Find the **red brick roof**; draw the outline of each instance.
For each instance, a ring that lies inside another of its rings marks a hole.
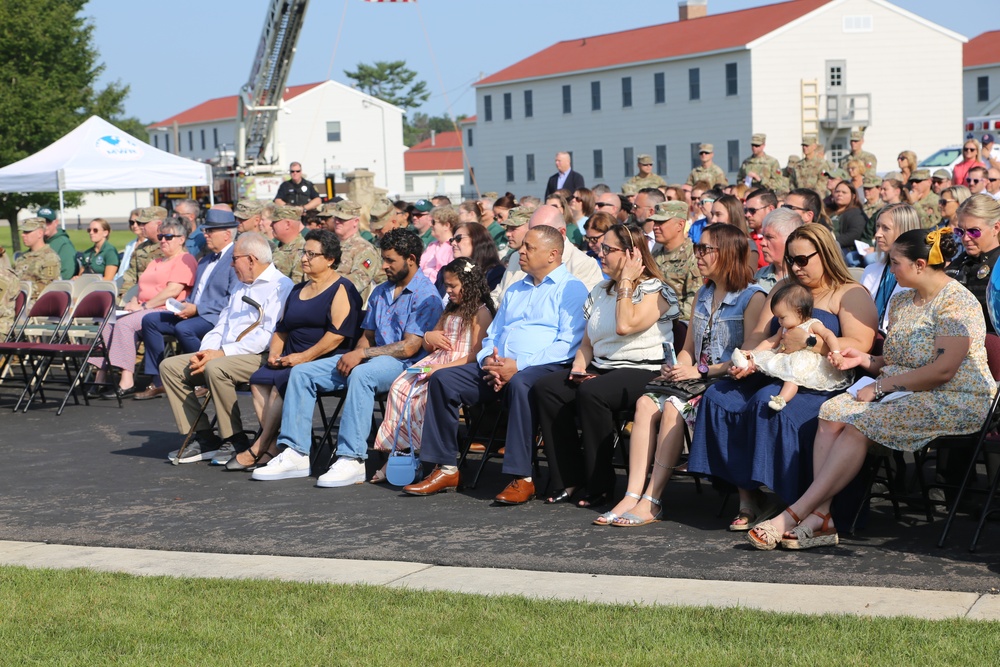
[[[461,133],[455,131],[438,133],[435,138],[433,147],[430,139],[423,141],[408,149],[404,154],[404,168],[405,172],[416,171],[463,170],[463,162],[461,150]]]
[[[479,81],[476,86],[636,63],[661,60],[741,47],[827,4],[830,0],[795,0],[786,2],[726,13],[560,42]]]
[[[236,119],[237,109],[237,96],[233,95],[209,100],[149,126],[153,128],[173,126],[175,120],[181,126],[191,124],[232,119]],[[323,82],[286,87],[283,98],[286,102],[307,91],[318,86]]]
[[[1000,29],[983,33],[964,44],[963,49],[963,67],[970,67],[1000,63]]]

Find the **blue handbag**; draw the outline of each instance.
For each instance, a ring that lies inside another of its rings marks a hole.
[[[410,447],[406,450],[399,450],[397,446],[400,429],[396,429],[393,442],[393,446],[386,467],[386,479],[392,485],[402,487],[420,480],[423,476],[421,463],[414,450],[412,432],[411,400],[413,392],[419,384],[415,381],[404,404],[403,418],[407,420],[407,432],[410,443]]]

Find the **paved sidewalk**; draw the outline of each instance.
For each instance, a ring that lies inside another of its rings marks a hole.
[[[1000,621],[1000,595],[860,586],[837,586],[675,579],[438,566],[421,563],[228,554],[193,553],[0,541],[0,564],[59,569],[80,568],[145,576],[191,576],[233,579],[269,579],[321,583],[382,585],[392,587],[488,595],[512,595],[544,599],[577,600],[599,603],[749,608],[775,612],[892,617],[904,616],[933,620],[952,618]],[[212,573],[193,576],[191,572]]]

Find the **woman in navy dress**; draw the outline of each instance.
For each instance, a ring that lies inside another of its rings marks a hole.
[[[771,397],[778,394],[783,381],[755,372],[752,363],[749,369],[729,369],[733,379],[718,382],[706,392],[698,410],[688,466],[688,471],[709,475],[735,485],[739,489],[740,509],[728,528],[734,531],[746,531],[763,518],[765,498],[761,487],[770,488],[786,504],[794,502],[812,481],[812,445],[817,430],[820,405],[836,393],[803,389],[783,411],[776,412],[767,405]],[[807,287],[814,296],[814,315],[839,338],[840,349],[851,348],[868,352],[874,343],[877,326],[877,313],[870,294],[852,278],[833,234],[821,224],[810,223],[793,231],[786,240],[785,260],[787,280]],[[829,351],[822,341],[798,328],[787,331],[784,342],[787,353],[808,347],[825,356]],[[745,346],[754,346],[777,331],[777,324],[772,320],[769,298],[756,329],[747,338]]]
[[[353,284],[335,270],[341,259],[340,243],[335,234],[326,230],[313,230],[307,234],[301,263],[306,280],[293,288],[286,302],[284,311],[272,338],[266,364],[253,374],[250,379],[255,409],[261,424],[261,434],[250,449],[233,457],[225,466],[230,470],[245,470],[267,463],[276,453],[275,441],[280,425],[284,394],[292,368],[297,365],[352,350],[358,337],[363,301]]]

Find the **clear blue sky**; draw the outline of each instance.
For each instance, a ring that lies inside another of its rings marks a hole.
[[[445,90],[454,115],[475,113],[472,83],[558,41],[677,20],[677,0],[505,0],[421,0],[418,8],[410,4],[368,3],[358,0],[311,0],[288,84],[316,83],[329,77],[349,84],[342,72],[362,62],[403,59],[427,84],[433,95],[419,110],[436,116],[446,111]],[[145,122],[156,122],[210,98],[236,94],[248,78],[267,8],[267,0],[173,0],[166,2],[91,0],[84,10],[95,26],[96,46],[106,67],[102,79],[131,85],[125,111]],[[1000,27],[999,0],[966,0],[957,6],[941,0],[897,0],[895,4],[969,38]],[[767,4],[769,0],[708,0],[710,15]],[[899,67],[920,67],[920,44],[899,44]],[[339,47],[333,49],[344,16]],[[440,69],[440,81],[433,62],[435,58]],[[430,39],[425,38],[420,18]]]

